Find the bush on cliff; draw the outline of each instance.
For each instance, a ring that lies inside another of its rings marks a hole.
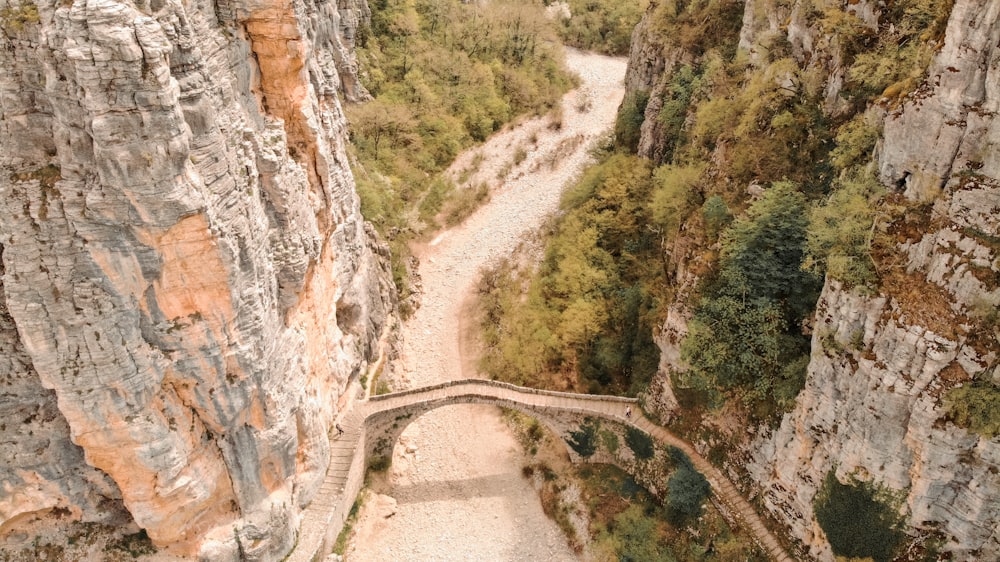
[[[945,396],[945,403],[949,420],[978,434],[988,439],[992,439],[1000,434],[1000,386],[989,380],[975,380],[960,387],[948,391]]]
[[[835,555],[852,558],[869,558],[877,562],[890,562],[906,536],[900,529],[902,519],[898,507],[899,502],[893,499],[888,492],[871,483],[852,480],[845,484],[839,481],[832,469],[825,478],[821,489],[814,501],[816,518],[825,533]]]

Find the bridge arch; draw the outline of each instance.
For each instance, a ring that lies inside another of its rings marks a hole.
[[[415,421],[426,414],[444,407],[463,405],[488,405],[511,409],[527,415],[535,419],[556,435],[569,452],[569,448],[561,434],[559,421],[555,420],[550,413],[514,400],[495,399],[473,394],[460,394],[445,398],[423,402],[410,406],[384,410],[370,414],[365,420],[366,446],[365,456],[368,462],[373,462],[382,457],[391,458],[394,450],[405,430]]]
[[[528,389],[494,381],[472,379],[446,383],[432,387],[388,395],[373,397],[369,402],[370,410],[365,420],[366,448],[366,458],[370,460],[383,456],[391,458],[393,449],[401,435],[410,424],[424,414],[442,407],[461,404],[480,404],[497,406],[516,410],[536,419],[550,429],[555,435],[560,436],[559,423],[551,414],[564,413],[601,418],[617,422],[627,422],[626,412],[638,403],[636,399],[611,396],[585,395]]]

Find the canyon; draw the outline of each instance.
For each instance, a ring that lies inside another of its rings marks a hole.
[[[513,251],[524,234],[558,206],[559,189],[588,162],[586,147],[612,124],[621,99],[648,98],[639,115],[637,153],[658,163],[668,160],[673,144],[665,118],[681,68],[702,63],[700,50],[665,36],[657,18],[681,4],[655,0],[634,33],[627,70],[619,60],[569,51],[568,65],[584,77],[582,89],[566,98],[561,132],[551,133],[544,119],[530,121],[461,157],[452,173],[470,166],[477,150],[489,153],[482,177],[493,177],[519,147],[529,156],[511,167],[487,208],[419,249],[424,304],[406,324],[400,320],[387,247],[362,215],[352,173],[344,105],[369,99],[353,49],[373,10],[365,0],[73,1],[9,0],[0,11],[0,166],[0,538],[14,551],[76,523],[144,532],[165,558],[280,560],[293,549],[304,509],[318,493],[329,463],[336,421],[376,375],[401,388],[475,376],[474,358],[463,355],[472,285],[481,265]],[[707,459],[721,438],[732,446],[718,466],[792,540],[797,558],[832,561],[835,555],[814,511],[825,477],[870,483],[895,495],[912,544],[934,540],[954,560],[1000,559],[1000,440],[955,423],[945,397],[973,381],[1000,386],[1000,339],[995,318],[1000,301],[1000,176],[996,116],[1000,108],[1000,0],[953,0],[927,67],[859,110],[845,100],[849,75],[841,44],[851,38],[819,16],[846,13],[855,28],[877,35],[884,6],[871,0],[747,0],[722,3],[740,16],[737,46],[750,78],[763,76],[791,96],[814,90],[825,118],[838,119],[855,110],[876,133],[872,148],[859,157],[893,199],[875,225],[893,239],[876,290],[827,278],[806,331],[811,339],[804,389],[774,424],[726,425],[693,441]],[[427,415],[404,432],[377,500],[364,509],[350,560],[373,560],[415,552],[442,559],[575,559],[556,527],[542,512],[534,488],[520,476],[522,451],[493,408],[453,406]],[[683,416],[677,377],[686,367],[681,348],[714,243],[697,235],[698,218],[682,226],[669,249],[671,294],[657,338],[662,361],[641,402],[664,423]],[[713,145],[713,163],[732,158],[731,144]],[[479,533],[462,539],[440,529],[464,526]],[[421,517],[442,522],[422,533]],[[453,543],[450,554],[435,550],[443,540]],[[759,184],[735,187],[753,197]]]

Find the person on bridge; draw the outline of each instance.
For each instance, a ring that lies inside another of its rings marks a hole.
[[[632,413],[631,406],[627,406],[625,413],[626,417],[626,418],[630,418]]]
[[[338,433],[338,437],[344,434],[344,430],[343,429],[339,423],[337,423],[336,422],[335,427]]]

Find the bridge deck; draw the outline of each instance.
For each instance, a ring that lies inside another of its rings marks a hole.
[[[776,562],[792,562],[792,558],[788,555],[757,513],[725,475],[695,451],[692,446],[644,416],[638,407],[633,408],[631,416],[626,417],[626,410],[638,403],[635,399],[611,396],[587,395],[537,390],[486,380],[463,380],[424,388],[377,396],[355,406],[342,422],[345,434],[333,442],[329,469],[319,492],[304,512],[296,548],[288,558],[288,562],[311,562],[320,548],[325,536],[340,532],[355,500],[348,485],[352,465],[357,470],[355,461],[366,420],[375,415],[438,401],[453,403],[461,402],[511,404],[527,410],[550,411],[569,411],[603,418],[633,426],[644,431],[660,443],[676,447],[688,455],[696,469],[704,474],[717,498],[770,555]]]

